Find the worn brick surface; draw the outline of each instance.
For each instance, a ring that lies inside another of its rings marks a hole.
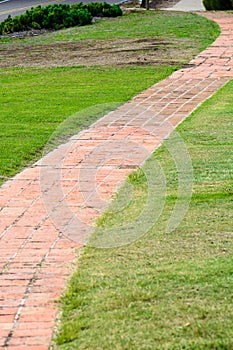
[[[56,312],[54,300],[60,296],[70,272],[70,264],[75,258],[75,249],[83,244],[92,224],[108,204],[114,191],[130,172],[142,163],[170,132],[198,106],[233,77],[233,14],[217,13],[204,13],[204,15],[218,22],[222,30],[221,36],[206,50],[201,53],[184,68],[176,72],[166,79],[144,91],[127,103],[105,116],[88,129],[77,135],[67,144],[60,147],[29,169],[25,170],[3,185],[0,191],[0,348],[10,350],[44,350],[49,348]]]

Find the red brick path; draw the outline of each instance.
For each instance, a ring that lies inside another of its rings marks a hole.
[[[75,248],[81,244],[89,229],[91,220],[97,217],[106,205],[104,199],[110,197],[119,181],[123,180],[132,169],[141,164],[166,136],[200,104],[233,77],[233,15],[222,13],[209,13],[205,16],[218,22],[222,30],[222,34],[213,45],[193,59],[188,67],[177,71],[168,78],[151,87],[100,120],[87,130],[79,134],[68,144],[59,148],[50,155],[3,185],[0,190],[1,211],[0,209],[0,349],[19,350],[43,350],[49,348],[57,310],[54,301],[61,294],[70,271],[70,264],[75,257]],[[117,147],[108,153],[112,143]]]

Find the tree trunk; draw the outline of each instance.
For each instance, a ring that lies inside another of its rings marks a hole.
[[[140,7],[142,8],[146,8],[146,10],[149,10],[149,0],[142,0]]]
[[[140,7],[143,8],[147,7],[146,6],[146,0],[142,0]]]

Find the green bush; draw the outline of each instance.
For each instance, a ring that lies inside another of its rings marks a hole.
[[[122,11],[120,7],[117,5],[111,5],[105,2],[93,2],[82,6],[86,9],[93,15],[91,16],[115,17],[120,16],[122,15]]]
[[[23,14],[12,19],[9,15],[0,25],[0,35],[10,33],[32,29],[52,29],[56,30],[69,27],[86,25],[91,23],[93,16],[118,17],[122,15],[122,11],[118,5],[110,5],[104,2],[98,3],[92,3],[85,5],[81,2],[75,5],[59,4],[50,5],[43,7],[40,5],[27,11]]]
[[[112,5],[110,8],[106,9],[103,10],[103,16],[110,17],[114,17],[121,16],[122,14],[122,12],[119,6],[117,5]]]
[[[203,3],[207,11],[208,10],[229,10],[233,9],[233,0],[203,0]]]

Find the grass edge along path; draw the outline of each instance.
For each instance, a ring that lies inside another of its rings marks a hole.
[[[0,120],[1,132],[0,183],[2,183],[25,167],[41,157],[44,146],[58,125],[66,118],[75,113],[97,104],[118,102],[122,103],[130,99],[139,92],[171,74],[179,66],[146,67],[135,67],[109,67],[105,68],[97,67],[62,67],[46,69],[26,68],[14,69],[4,68],[0,70],[1,78],[1,90],[0,94],[1,112]],[[219,26],[214,22],[193,14],[178,14],[179,20],[182,15],[185,19],[184,23],[180,20],[175,27],[179,38],[185,37],[190,38],[191,24],[194,18],[196,22],[195,29],[201,37],[196,37],[194,44],[198,46],[195,55],[219,35]],[[140,14],[140,25],[136,27],[137,14],[128,15],[122,19],[123,23],[120,33],[114,31],[120,22],[110,20],[88,27],[85,38],[92,33],[93,39],[98,37],[101,27],[105,28],[105,38],[121,36],[126,27],[130,30],[130,37],[139,33],[145,35],[151,25],[156,12],[152,14],[144,15]],[[165,34],[174,36],[174,20],[176,16],[172,13],[169,20],[169,13],[161,15],[168,21],[163,22],[162,31],[160,25],[157,35]],[[87,127],[100,116],[96,116],[86,119],[84,114],[79,123],[80,127],[77,132]],[[34,38],[32,42],[35,43],[39,40],[46,40],[46,35],[39,38]],[[148,33],[156,35],[157,22],[155,22],[154,30]],[[85,27],[72,29],[76,34]],[[62,31],[55,35],[65,35],[70,32]],[[144,23],[144,32],[139,32]],[[132,28],[130,25],[132,19]]]
[[[166,175],[167,185],[166,206],[156,225],[142,238],[131,245],[108,250],[104,250],[86,247],[78,263],[78,269],[72,277],[62,301],[63,316],[60,331],[56,339],[60,349],[141,349],[231,349],[233,345],[233,325],[232,302],[233,279],[232,256],[233,251],[232,222],[233,185],[232,180],[232,141],[231,132],[233,108],[231,100],[233,85],[232,80],[195,111],[177,129],[187,145],[192,160],[194,171],[194,190],[188,213],[178,228],[169,234],[165,233],[166,224],[177,197],[177,180],[176,167],[166,148],[166,143],[156,150],[145,166],[150,167],[151,158],[156,157]],[[121,224],[125,220],[131,220],[143,208],[147,195],[147,183],[142,171],[138,170],[128,180],[134,187],[134,199],[124,211],[113,217],[110,211],[105,214],[99,222],[103,228]]]
[[[42,312],[41,308],[37,308],[31,307],[31,308],[26,307],[22,309],[24,310],[18,310],[18,312],[22,312],[20,316],[20,320],[19,321],[17,317],[17,325],[24,321],[25,319],[24,315],[25,316],[29,313],[31,316],[31,312],[34,312],[34,309],[38,314],[38,311]],[[22,340],[22,332],[20,337],[19,335],[19,329],[17,333],[16,331],[13,335],[11,331],[8,336],[9,337],[7,340],[7,344],[8,344],[10,340],[12,344],[21,344]],[[28,253],[28,250],[26,249],[22,249],[21,255],[25,255],[23,254],[25,253],[30,255],[30,263],[31,261],[32,257],[34,261],[38,259],[39,256],[40,259],[40,254],[44,254],[42,249],[39,251],[39,255],[34,257],[33,253]],[[37,220],[41,217],[41,213],[38,213],[38,208],[33,207],[34,211],[32,210],[34,215],[32,217],[34,220],[38,222]],[[24,339],[24,341],[28,341],[32,343],[34,341],[38,341],[38,339],[33,339],[33,337],[30,337],[30,339]],[[50,290],[51,290],[51,286],[50,286],[46,284],[47,292]],[[34,192],[35,188],[33,188],[33,197],[40,193]],[[27,240],[26,244],[26,248],[28,248],[30,241],[28,242]],[[55,261],[60,261],[61,257],[57,257]],[[36,280],[32,282],[38,283],[36,282],[40,283],[42,281]],[[60,246],[62,245],[63,250],[64,248],[64,243],[63,241],[63,246],[61,242],[60,241]],[[33,299],[33,295],[36,295],[32,293],[30,295],[31,299]],[[46,315],[50,317],[47,318],[51,319],[52,315],[50,314]],[[42,238],[46,240],[49,238],[46,236]],[[27,227],[23,226],[25,227],[22,226],[22,228],[27,230]],[[8,241],[9,243],[9,245],[14,243],[10,241]],[[53,256],[55,259],[56,250],[54,252],[54,256]],[[25,218],[22,219],[26,219],[28,224],[28,218],[23,217]],[[36,314],[32,315],[34,318],[35,320]],[[5,236],[6,240],[8,238],[6,234]],[[13,218],[11,216],[10,220],[12,221]],[[34,274],[35,277],[37,272],[37,270]],[[28,283],[26,279],[24,283]],[[9,283],[10,283],[8,279],[6,282]],[[48,228],[46,226],[46,233]],[[48,307],[47,311],[52,309],[50,309]],[[15,328],[15,324],[14,327],[12,330],[16,329]],[[55,286],[52,286],[52,288],[55,288]],[[41,313],[41,319],[43,315]],[[9,231],[11,231],[11,226]],[[43,279],[41,280],[44,282],[45,282]],[[22,295],[20,294],[18,297],[19,297]],[[7,275],[3,276],[6,277],[7,277]],[[36,212],[35,214],[35,210],[36,208]],[[18,215],[16,212],[16,216]],[[26,232],[25,232],[26,234],[28,233]],[[21,256],[18,257],[21,258]],[[9,267],[9,265],[6,266]],[[40,341],[42,341],[41,338]],[[17,231],[18,233],[18,228]],[[26,257],[28,256],[27,254]],[[27,292],[28,294],[28,289]]]
[[[2,87],[0,95],[1,111],[0,122],[1,130],[0,183],[14,175],[23,168],[41,157],[45,145],[61,122],[67,117],[77,113],[79,118],[76,122],[75,134],[86,128],[98,119],[103,114],[86,115],[86,109],[92,106],[104,104],[103,113],[110,111],[114,105],[124,103],[142,90],[163,79],[172,73],[178,67],[161,66],[163,67],[66,67],[44,69],[40,68],[12,69],[0,69]]]

